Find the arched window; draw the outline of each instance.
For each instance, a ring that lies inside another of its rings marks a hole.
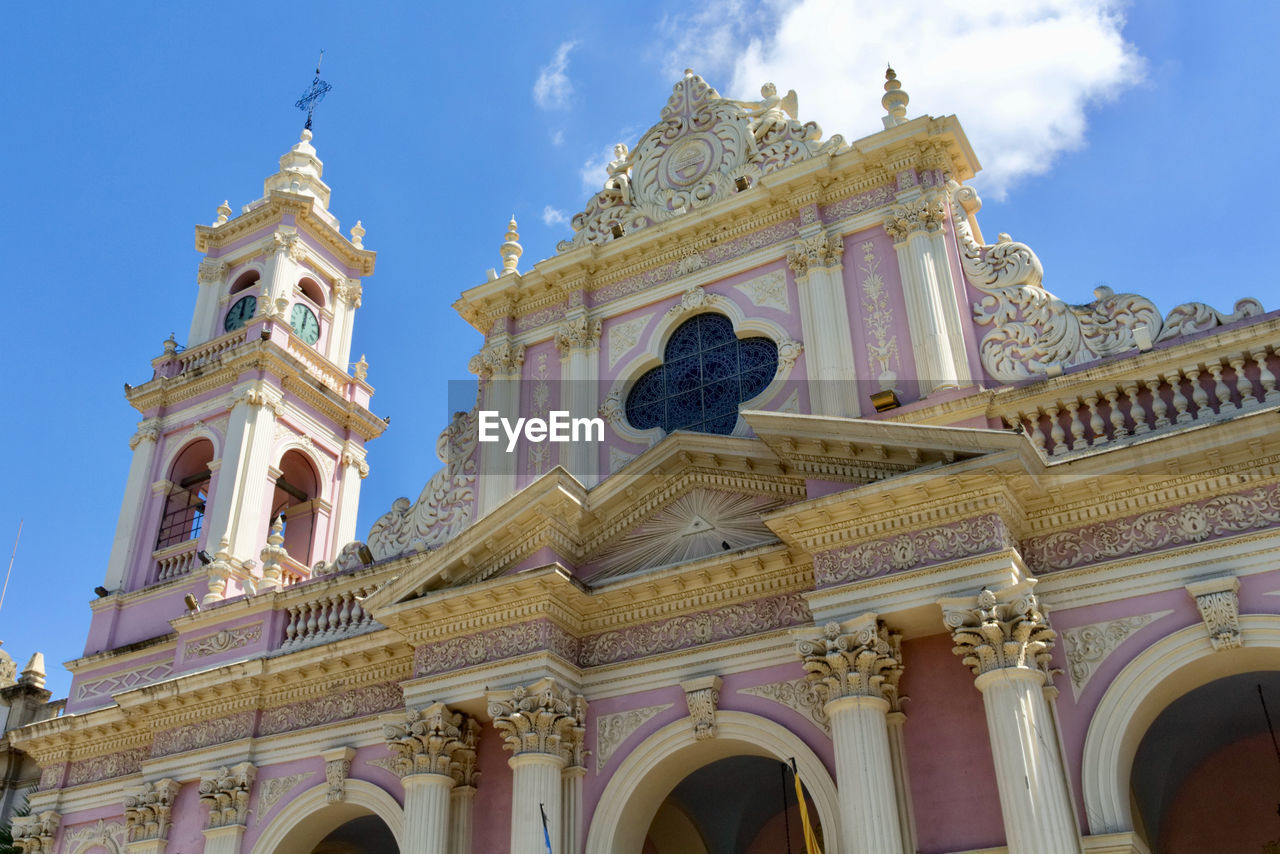
[[[324,292],[320,285],[313,279],[308,277],[304,277],[298,283],[298,287],[302,294],[318,308],[323,308],[325,304]]]
[[[737,339],[730,319],[718,314],[701,314],[687,321],[677,328],[666,344],[663,364],[643,374],[632,388],[626,400],[626,416],[631,425],[639,430],[660,427],[666,432],[680,429],[719,434],[731,433],[736,423],[740,404],[760,394],[774,379],[778,368],[777,345],[765,337]]]
[[[276,480],[270,517],[271,521],[282,515],[285,521],[283,545],[291,558],[305,565],[310,564],[312,547],[315,540],[317,519],[315,501],[320,494],[319,480],[312,465],[304,453],[292,449],[283,455],[279,465],[282,474]]]
[[[171,485],[167,494],[160,522],[156,545],[157,550],[198,539],[202,530],[209,483],[211,476],[209,465],[213,458],[214,450],[213,444],[207,439],[200,439],[185,447],[174,460],[168,479]]]
[[[230,289],[229,294],[233,295],[249,289],[258,283],[260,277],[258,271],[251,269],[240,275]]]

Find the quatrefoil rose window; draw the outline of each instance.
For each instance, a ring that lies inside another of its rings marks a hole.
[[[776,376],[779,363],[777,346],[772,340],[762,337],[738,339],[728,318],[717,314],[701,314],[685,322],[675,330],[665,347],[663,364],[643,374],[632,388],[626,399],[626,418],[637,429],[660,427],[667,433],[680,429],[717,434],[730,434],[736,424],[739,406],[762,392]]]

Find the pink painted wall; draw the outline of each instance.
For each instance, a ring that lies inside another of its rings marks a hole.
[[[174,854],[192,854],[203,851],[204,841],[202,830],[207,823],[208,808],[201,804],[199,798],[199,781],[190,781],[182,785],[175,800],[171,813],[172,821],[165,850]]]
[[[504,750],[500,733],[489,724],[482,728],[477,751],[477,766],[480,776],[473,802],[473,827],[472,854],[507,854],[510,849],[510,814],[512,803],[512,772],[508,764],[509,752]]]
[[[1163,820],[1157,850],[1162,854],[1203,854],[1207,852],[1258,854],[1269,843],[1280,841],[1280,820],[1277,816],[1277,801],[1280,797],[1280,777],[1270,736],[1264,733],[1240,740],[1214,754],[1197,767],[1179,789]]]
[[[875,414],[866,396],[879,389],[880,363],[873,356],[873,347],[880,345],[882,333],[886,342],[893,341],[897,355],[890,360],[890,368],[896,375],[900,400],[905,403],[918,399],[918,384],[899,267],[892,239],[881,226],[877,226],[844,237],[843,272],[842,272],[853,346],[854,363],[858,385],[858,401],[865,414]]]
[[[245,835],[242,841],[241,851],[250,851],[263,832],[292,799],[312,788],[325,782],[324,765],[320,757],[315,757],[262,767],[258,770],[253,790],[249,819]],[[290,776],[295,774],[308,774],[273,805],[270,810],[264,811],[260,804],[269,780]]]
[[[904,732],[908,771],[917,824],[919,854],[930,854],[1003,845],[1005,838],[983,704],[973,676],[952,651],[952,640],[946,633],[903,642],[903,660],[907,663],[900,687],[903,695],[911,699],[904,706],[907,716]]]

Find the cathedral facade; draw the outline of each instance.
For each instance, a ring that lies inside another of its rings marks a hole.
[[[285,154],[259,199],[196,230],[199,288],[185,348],[171,340],[127,399],[141,414],[119,525],[64,713],[8,734],[41,775],[13,835],[25,854],[344,854],[389,851],[460,854],[650,854],[805,851],[805,817],[826,854],[1280,851],[1267,699],[1280,713],[1280,314],[1243,298],[1228,312],[1197,302],[1162,312],[1146,297],[1099,288],[1085,305],[1056,297],[1032,248],[978,228],[977,158],[955,116],[908,118],[908,96],[889,71],[882,129],[851,143],[797,118],[797,97],[766,84],[758,101],[728,100],[690,70],[640,140],[617,148],[606,178],[554,255],[525,269],[515,221],[501,246],[502,268],[453,304],[485,340],[469,365],[480,381],[476,408],[455,415],[436,443],[441,465],[415,500],[399,498],[360,540],[356,517],[367,444],[382,433],[363,359],[351,364],[352,327],[376,259],[359,224],[342,232],[309,131]]]

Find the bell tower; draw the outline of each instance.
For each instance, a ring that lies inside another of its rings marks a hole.
[[[330,194],[309,128],[280,160],[280,170],[265,180],[262,197],[244,206],[237,217],[224,201],[213,225],[196,227],[196,249],[204,255],[198,266],[196,303],[185,347],[170,337],[152,364],[153,376],[146,384],[126,388],[127,399],[143,416],[131,443],[133,457],[107,571],[104,596],[97,599],[86,654],[164,634],[188,593],[207,604],[248,590],[282,586],[309,576],[310,567],[354,539],[360,482],[367,473],[365,443],[381,434],[386,424],[368,409],[372,392],[364,359],[350,364],[354,317],[361,304],[363,279],[374,272],[375,253],[363,247],[364,229],[358,221],[345,237],[329,208]],[[265,577],[258,561],[275,521],[282,519],[284,558],[274,561]]]

